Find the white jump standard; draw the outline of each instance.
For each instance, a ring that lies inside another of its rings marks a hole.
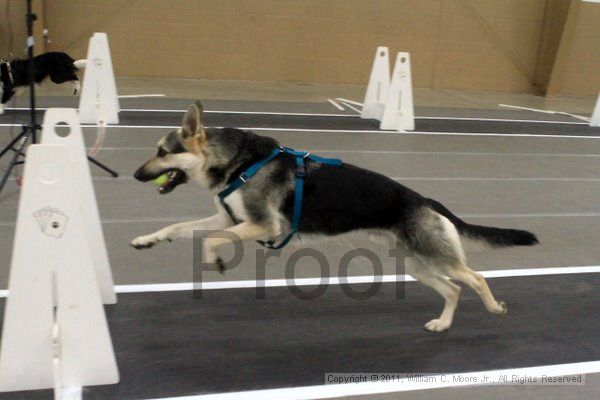
[[[381,120],[383,116],[389,91],[390,81],[389,48],[381,46],[377,48],[365,97],[363,103],[363,107],[361,117],[366,119],[371,118]]]
[[[107,124],[119,124],[119,119],[118,114],[120,109],[112,63],[109,47],[107,33],[94,33],[94,35],[90,38],[87,57],[88,61],[85,72],[83,85],[79,105],[80,121],[83,123],[97,123],[101,121]]]
[[[589,125],[593,127],[600,127],[600,94],[599,94],[595,107],[595,108],[591,117]]]
[[[410,54],[406,52],[398,52],[390,84],[389,55],[389,48],[380,46],[376,52],[360,118],[366,119],[370,118],[380,120],[380,130],[395,130],[400,132],[411,131],[415,129],[413,96],[412,91],[412,82],[410,58]]]
[[[20,198],[12,257],[0,352],[0,391],[14,391],[44,389],[54,389],[56,399],[64,388],[118,383],[119,375],[103,305],[116,302],[112,278],[105,247],[76,111],[72,109],[50,109],[46,114],[42,144],[29,146],[24,172],[24,184]],[[67,121],[71,133],[63,139],[53,131],[59,121]]]

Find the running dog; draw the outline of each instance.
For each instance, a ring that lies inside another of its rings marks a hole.
[[[441,316],[426,323],[425,328],[430,331],[442,332],[451,326],[461,290],[451,279],[462,282],[477,292],[489,313],[504,314],[508,311],[505,303],[495,299],[483,276],[467,267],[464,248],[472,243],[492,247],[529,246],[539,243],[536,236],[528,231],[472,225],[462,220],[437,201],[425,197],[381,174],[344,163],[340,166],[326,165],[306,159],[303,204],[299,232],[303,234],[331,236],[353,231],[382,234],[413,252],[413,257],[408,258],[406,267],[409,274],[435,290],[446,300]],[[204,128],[203,123],[203,106],[197,101],[187,109],[181,128],[169,133],[158,142],[158,152],[137,170],[133,176],[143,183],[168,173],[168,180],[158,189],[163,195],[183,183],[193,181],[210,190],[215,196],[251,165],[267,157],[280,145],[272,138],[233,128]],[[130,244],[137,249],[149,248],[161,242],[193,237],[193,230],[221,230],[240,240],[276,238],[288,232],[294,209],[296,161],[292,155],[283,153],[268,163],[255,175],[226,199],[227,210],[219,201],[215,201],[218,211],[216,215],[202,220],[175,224],[148,235],[135,238]],[[222,235],[209,234],[204,241],[204,255],[209,262],[222,265],[217,248],[230,241]]]
[[[68,81],[73,83],[75,95],[80,91],[80,84],[75,71],[86,67],[87,60],[74,60],[68,54],[61,52],[49,52],[33,57],[34,71],[34,83],[39,84],[49,77],[51,81],[57,84],[61,84]],[[28,60],[16,59],[12,61],[0,61],[0,114],[4,113],[4,105],[21,89],[27,87],[30,83],[28,68]]]

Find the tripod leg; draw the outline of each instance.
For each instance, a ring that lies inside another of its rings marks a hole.
[[[99,161],[90,156],[87,156],[88,160],[99,167],[100,168],[104,170],[114,177],[118,177],[118,173]]]
[[[0,193],[1,193],[9,177],[12,170],[15,166],[17,164],[17,160],[19,156],[22,152],[26,144],[28,139],[28,134],[23,134],[25,135],[20,135],[21,141],[17,150],[14,154],[2,179],[0,183]]]
[[[0,158],[9,150],[11,150],[13,146],[21,137],[23,133],[19,134],[21,135],[18,135],[14,138],[11,141],[0,153]]]

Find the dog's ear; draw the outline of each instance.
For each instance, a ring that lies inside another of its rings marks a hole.
[[[203,123],[203,117],[204,109],[203,105],[201,101],[197,99],[196,101],[195,99],[194,105],[198,108],[201,122]]]
[[[190,105],[185,115],[184,116],[182,126],[184,137],[191,137],[204,134],[203,123],[203,107],[202,103],[197,99],[194,104]]]

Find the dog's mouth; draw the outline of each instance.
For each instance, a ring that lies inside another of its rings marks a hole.
[[[181,184],[188,182],[188,175],[182,170],[176,169],[166,172],[167,176],[167,180],[164,184],[159,185],[157,189],[160,194],[166,194],[171,192],[176,187]]]

